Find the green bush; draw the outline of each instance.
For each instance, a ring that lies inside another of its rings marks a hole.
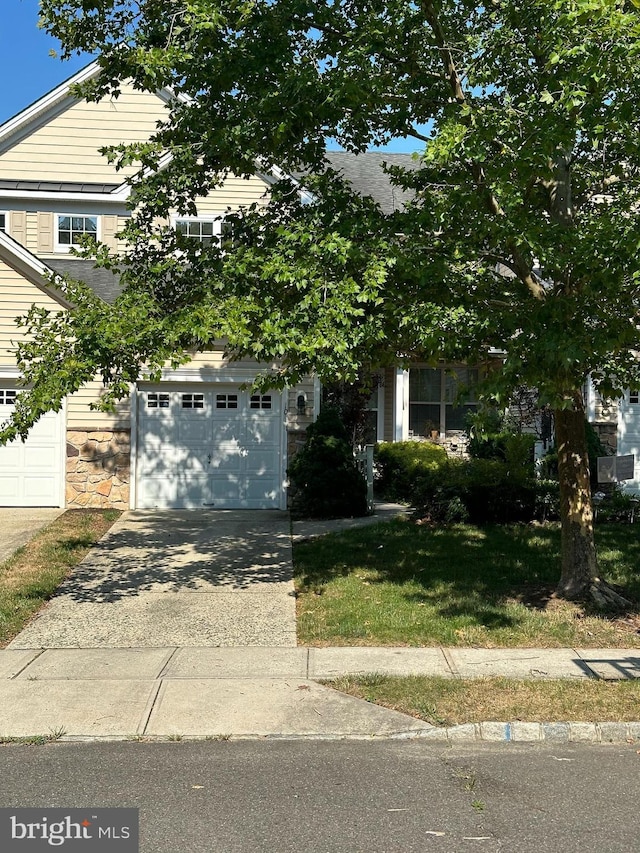
[[[288,472],[294,491],[292,506],[294,511],[305,516],[322,518],[364,516],[368,513],[366,481],[357,467],[346,429],[337,412],[330,408],[324,408],[320,413],[315,423],[307,428],[305,444],[291,462]]]
[[[496,460],[472,459],[468,460],[449,460],[445,466],[422,476],[415,481],[414,500],[419,514],[434,521],[448,521],[457,516],[456,520],[468,520],[474,524],[503,523],[533,520],[536,503],[535,480],[524,471],[511,469],[506,463]]]
[[[426,442],[406,441],[402,442],[380,444],[376,446],[375,455],[376,477],[376,488],[382,496],[389,500],[414,501],[415,481],[428,472],[447,465],[447,453],[441,446]]]
[[[638,510],[640,495],[624,492],[617,486],[607,492],[605,498],[597,506],[597,523],[629,523],[633,511],[636,517],[640,518],[640,512]]]

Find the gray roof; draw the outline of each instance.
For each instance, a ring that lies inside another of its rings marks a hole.
[[[13,191],[48,192],[98,193],[101,194],[110,194],[120,187],[122,183],[95,183],[64,181],[65,182],[55,181],[25,180],[8,179],[0,179],[0,189]]]
[[[370,196],[379,204],[384,213],[389,213],[402,208],[404,204],[412,199],[414,193],[405,191],[401,188],[392,184],[389,175],[384,172],[382,167],[384,162],[391,166],[398,166],[408,170],[416,170],[420,162],[414,159],[411,154],[402,154],[377,151],[363,153],[355,155],[347,152],[326,152],[326,157],[331,167],[341,174],[356,192],[363,196]]]
[[[76,258],[54,258],[45,260],[46,264],[56,272],[67,275],[71,278],[84,282],[92,289],[95,294],[108,303],[113,303],[121,291],[118,275],[108,270],[101,268],[96,268],[92,260]]]

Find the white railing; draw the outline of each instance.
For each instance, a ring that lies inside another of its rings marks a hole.
[[[369,512],[372,513],[374,509],[373,484],[373,468],[374,448],[374,444],[369,444],[359,448],[354,454],[358,468],[366,480],[367,486],[367,504]]]

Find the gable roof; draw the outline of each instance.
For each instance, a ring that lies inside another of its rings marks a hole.
[[[413,199],[413,192],[404,190],[391,182],[390,177],[383,169],[384,162],[390,166],[398,166],[408,170],[419,169],[419,162],[411,154],[391,153],[377,151],[354,154],[346,152],[329,151],[325,155],[329,165],[343,177],[359,195],[371,197],[379,204],[384,213],[388,214],[401,209],[405,204]]]

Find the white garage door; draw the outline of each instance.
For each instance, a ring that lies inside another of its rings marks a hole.
[[[235,386],[200,386],[176,389],[158,386],[138,392],[137,506],[141,508],[279,508],[282,491],[282,460],[281,445],[282,425],[281,394],[274,392],[255,394]]]
[[[619,400],[617,447],[617,456],[634,455],[634,480],[623,481],[621,485],[626,492],[640,493],[640,392],[636,389],[626,390],[625,396]]]
[[[63,470],[62,472],[63,413],[48,413],[41,418],[31,431],[25,443],[19,440],[0,447],[0,506],[32,507],[61,505]],[[12,414],[17,389],[0,381],[0,424]]]

